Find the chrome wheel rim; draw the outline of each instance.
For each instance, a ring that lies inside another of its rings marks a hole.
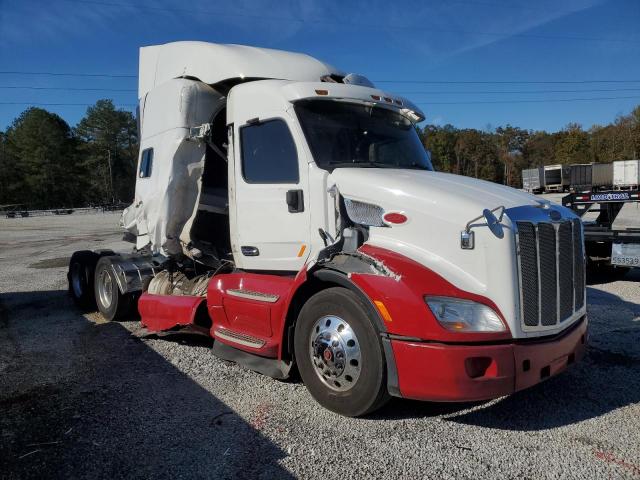
[[[342,318],[332,315],[328,315],[320,318],[316,321],[311,332],[309,353],[314,372],[326,386],[332,390],[342,392],[350,390],[356,383],[360,375],[362,367],[361,351],[358,339],[350,325]]]
[[[71,279],[71,283],[74,294],[76,298],[81,298],[83,294],[82,279],[82,275],[83,271],[82,265],[78,262],[72,264]]]
[[[98,285],[98,296],[100,300],[101,305],[107,310],[111,305],[113,300],[113,281],[111,276],[108,271],[102,270],[99,280]]]

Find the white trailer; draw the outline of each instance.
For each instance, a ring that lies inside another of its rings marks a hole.
[[[640,160],[622,160],[613,162],[613,185],[615,190],[637,190],[640,185]]]
[[[295,367],[312,395],[325,407],[345,415],[363,415],[381,406],[392,395],[423,400],[456,401],[493,398],[529,387],[565,369],[583,355],[587,336],[583,234],[580,220],[572,211],[511,188],[467,177],[435,172],[413,125],[426,117],[411,101],[376,87],[363,76],[346,73],[306,55],[249,47],[191,42],[180,42],[140,49],[139,115],[141,147],[134,203],[123,213],[123,225],[136,248],[129,254],[83,251],[73,255],[68,273],[70,294],[82,308],[97,308],[108,319],[119,318],[136,305],[144,326],[153,331],[196,330],[214,338],[214,354],[277,378],[287,378]]]

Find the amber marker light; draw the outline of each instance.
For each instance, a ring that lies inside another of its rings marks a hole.
[[[375,304],[377,308],[385,322],[392,322],[392,318],[389,312],[383,302],[379,300],[374,300],[374,304]]]

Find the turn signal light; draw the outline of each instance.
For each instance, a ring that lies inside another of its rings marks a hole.
[[[383,216],[383,220],[387,223],[398,225],[403,224],[408,220],[407,216],[401,213],[397,212],[389,212],[391,213],[387,213]]]

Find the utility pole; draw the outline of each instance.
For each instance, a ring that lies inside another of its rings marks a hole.
[[[109,148],[107,151],[108,155],[108,159],[109,179],[110,191],[112,204],[115,203],[113,185],[112,167],[111,164],[111,152]]]

